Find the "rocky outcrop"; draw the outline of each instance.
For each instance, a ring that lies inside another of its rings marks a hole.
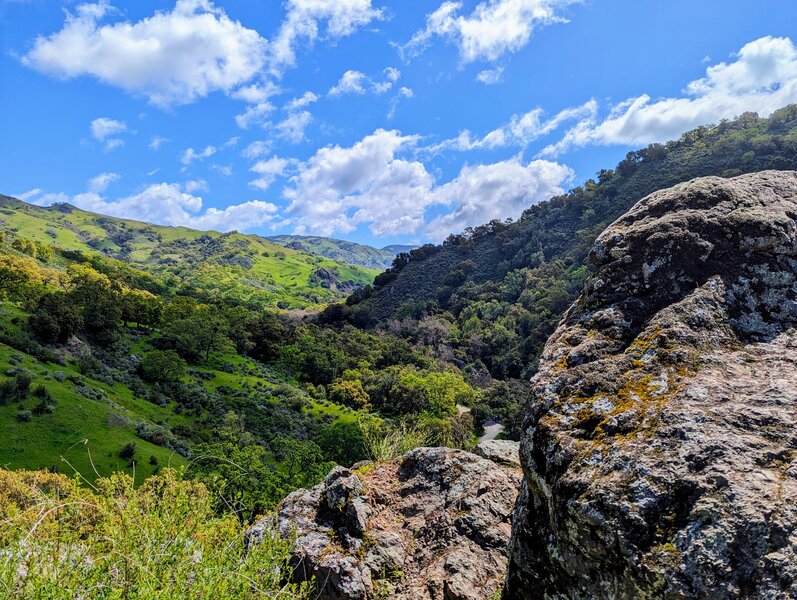
[[[702,178],[648,196],[599,236],[591,255],[596,271],[547,344],[534,381],[534,398],[520,448],[525,480],[515,510],[506,598],[797,598],[797,224],[797,173],[770,171],[728,179]]]
[[[445,448],[419,448],[408,453],[399,461],[381,464],[368,464],[354,471],[337,466],[320,485],[310,490],[300,490],[288,496],[279,508],[277,525],[284,538],[296,537],[293,555],[294,575],[299,582],[315,578],[319,598],[328,600],[373,598],[474,600],[494,597],[504,582],[507,561],[506,552],[511,530],[510,520],[521,477],[519,468],[507,468],[467,452]],[[256,529],[250,537],[256,538]]]
[[[479,443],[474,449],[474,453],[487,459],[500,464],[508,466],[520,467],[519,448],[519,442],[508,440],[486,440]]]

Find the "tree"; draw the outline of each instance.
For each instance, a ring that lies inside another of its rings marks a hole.
[[[151,382],[168,383],[179,381],[185,375],[187,364],[174,350],[153,350],[146,355],[140,365],[143,378]]]
[[[45,343],[63,342],[83,328],[84,321],[82,308],[72,300],[71,295],[63,292],[54,292],[45,295],[40,299],[36,308],[27,321],[31,331],[38,340]]]
[[[161,301],[153,294],[149,292],[140,290],[126,290],[122,293],[121,300],[121,318],[125,323],[130,322],[134,323],[138,326],[152,327],[157,326],[160,322],[163,309]]]
[[[189,317],[171,323],[165,330],[165,342],[189,362],[197,362],[203,359],[207,361],[212,350],[226,350],[230,344],[227,334],[229,325],[225,318],[214,308],[207,305],[199,305]]]
[[[338,379],[328,386],[327,398],[333,402],[358,409],[367,409],[370,402],[370,398],[363,388],[361,380],[348,380]]]
[[[289,485],[295,487],[312,486],[325,475],[333,465],[324,461],[323,453],[318,445],[313,442],[308,442],[285,436],[278,436],[274,441],[273,445],[276,456],[281,461],[282,470]]]

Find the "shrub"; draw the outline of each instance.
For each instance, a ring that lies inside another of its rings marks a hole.
[[[119,453],[120,458],[127,460],[129,460],[133,458],[137,450],[137,445],[133,442],[126,442],[122,447]]]
[[[24,422],[30,422],[32,419],[32,412],[29,410],[22,410],[17,413],[16,417],[19,421]]]
[[[168,469],[135,487],[131,478],[120,473],[96,482],[96,492],[80,487],[76,480],[44,471],[34,472],[0,470],[0,548],[0,596],[12,598],[212,598],[216,600],[278,598],[285,600],[308,598],[309,587],[283,583],[291,576],[288,560],[291,540],[284,541],[271,527],[265,527],[255,543],[247,546],[242,525],[234,515],[213,516],[212,498],[203,484],[182,480],[174,471]]]

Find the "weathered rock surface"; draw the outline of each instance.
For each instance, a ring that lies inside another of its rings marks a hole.
[[[315,576],[321,600],[376,598],[475,600],[493,597],[501,588],[505,577],[513,507],[521,479],[520,469],[503,467],[468,452],[443,448],[419,448],[408,453],[400,460],[392,463],[367,465],[357,472],[337,466],[322,484],[310,490],[299,490],[286,498],[278,511],[278,527],[284,537],[296,536],[293,557],[296,580],[307,580]]]
[[[486,440],[479,443],[474,449],[474,453],[494,462],[508,466],[520,467],[519,446],[519,442],[508,440]]]
[[[546,346],[538,375],[533,379],[534,397],[521,446],[524,481],[514,514],[511,556],[505,598],[797,598],[797,229],[797,173],[769,171],[730,179],[702,178],[645,197],[599,237],[591,255],[597,270]]]

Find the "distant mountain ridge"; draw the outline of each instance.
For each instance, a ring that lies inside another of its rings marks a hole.
[[[163,226],[88,212],[67,204],[40,207],[0,194],[0,232],[7,231],[31,240],[89,254],[98,253],[124,262],[155,275],[177,283],[208,299],[224,297],[245,303],[289,309],[309,308],[342,299],[349,293],[370,283],[382,267],[369,268],[286,247],[260,236],[232,232],[200,231],[182,227]]]
[[[380,249],[369,245],[339,239],[316,236],[288,235],[266,236],[266,239],[270,241],[295,250],[322,256],[336,261],[382,271],[390,267],[395,257],[402,252],[408,252],[417,247],[412,245],[389,245]]]

